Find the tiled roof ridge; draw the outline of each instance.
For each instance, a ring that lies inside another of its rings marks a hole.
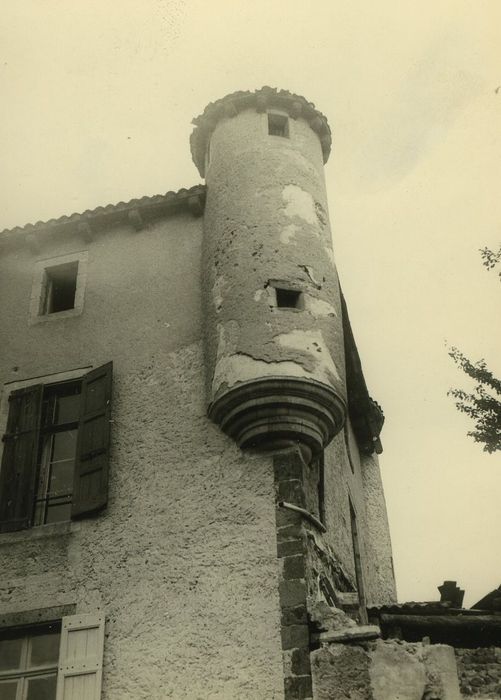
[[[312,129],[318,134],[322,148],[324,164],[329,157],[332,141],[331,131],[326,117],[316,108],[314,104],[302,96],[289,91],[267,86],[251,91],[236,91],[207,105],[202,113],[191,121],[195,126],[190,138],[190,144],[193,160],[203,178],[204,176],[204,163],[207,140],[215,127],[218,120],[223,116],[235,116],[239,111],[254,106],[260,111],[265,111],[268,106],[282,107],[295,119],[301,116],[308,121]]]
[[[161,206],[179,205],[183,203],[190,205],[189,200],[196,200],[203,205],[201,201],[205,196],[206,187],[203,183],[187,188],[182,188],[177,191],[169,191],[164,194],[160,194],[138,198],[134,198],[126,202],[122,201],[115,204],[110,204],[86,210],[80,213],[76,212],[69,215],[65,215],[47,220],[4,229],[0,233],[0,237],[23,233],[27,234],[34,233],[38,230],[55,228],[66,224],[87,222],[97,218],[128,212],[135,209],[139,210]]]

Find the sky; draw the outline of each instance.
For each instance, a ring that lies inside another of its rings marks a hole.
[[[498,0],[346,1],[252,0],[119,0],[13,0],[3,3],[0,31],[0,150],[1,156],[0,229],[188,186],[201,182],[189,153],[190,122],[210,102],[230,92],[269,85],[302,94],[327,116],[333,133],[333,149],[325,170],[336,259],[370,393],[383,407],[386,418],[381,459],[400,601],[438,599],[436,587],[446,579],[458,580],[468,607],[501,583],[501,458],[486,453],[465,434],[473,427],[446,394],[450,387],[472,388],[448,356],[447,347],[457,346],[474,361],[484,357],[491,369],[501,376],[499,307],[500,279],[482,268],[479,247],[497,247],[501,239],[500,161],[501,86],[501,5]]]

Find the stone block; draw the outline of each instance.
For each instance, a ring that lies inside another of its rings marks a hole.
[[[455,654],[452,647],[445,645],[434,644],[423,647],[423,657],[428,676],[434,678],[440,687],[441,695],[441,700],[460,700],[461,696],[458,677]]]
[[[424,663],[415,655],[411,655],[403,646],[393,642],[385,642],[379,641],[373,654],[370,672],[373,700],[389,700],[389,698],[397,698],[401,700],[422,700],[427,681]]]
[[[292,608],[287,607],[283,607],[281,613],[281,621],[283,626],[298,624],[307,624],[307,610],[305,605],[299,605]]]
[[[293,649],[291,657],[291,670],[293,674],[298,676],[305,675],[311,675],[310,654],[309,648],[305,647],[306,648]]]
[[[301,514],[291,510],[281,507],[277,507],[276,516],[276,523],[278,528],[294,525],[294,526],[301,527],[302,523],[302,518]]]
[[[278,497],[280,501],[284,501],[303,508],[305,507],[305,498],[303,486],[301,481],[297,479],[289,479],[291,480],[280,481],[278,484]]]
[[[336,645],[331,647],[324,647],[311,652],[310,657],[315,700],[336,700],[340,699],[359,700],[373,700],[369,673],[370,655],[359,646]],[[395,700],[399,696],[387,695],[384,700]]]
[[[292,555],[298,554],[302,554],[304,549],[303,545],[303,541],[301,538],[297,538],[283,542],[278,542],[277,549],[277,555],[279,558],[288,557]]]
[[[305,577],[305,557],[301,554],[287,557],[283,558],[283,579],[299,579]]]
[[[273,460],[275,479],[279,481],[290,479],[295,479],[302,480],[303,474],[304,464],[299,452],[293,451],[274,456]]]
[[[304,604],[306,600],[307,591],[305,582],[294,580],[285,580],[280,582],[279,586],[280,602],[281,606],[291,608]]]
[[[283,626],[281,631],[282,639],[282,647],[284,650],[310,646],[309,645],[309,630],[307,624],[295,625]]]
[[[312,697],[312,685],[311,676],[308,675],[298,676],[299,677],[294,676],[288,677],[284,679],[285,700],[304,700]]]

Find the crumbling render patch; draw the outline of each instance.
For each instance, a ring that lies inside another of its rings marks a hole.
[[[285,203],[284,212],[286,216],[293,217],[298,217],[312,225],[318,226],[318,220],[316,212],[314,199],[310,193],[295,185],[290,184],[285,186],[282,193],[282,197]]]
[[[300,265],[299,267],[305,271],[308,276],[310,280],[317,289],[321,289],[322,285],[315,277],[313,268],[309,266],[305,265]]]
[[[282,229],[280,235],[280,239],[281,243],[286,244],[291,244],[296,245],[295,238],[297,232],[300,228],[295,224],[291,223]]]
[[[330,385],[332,377],[340,381],[340,376],[336,366],[331,356],[322,334],[320,330],[302,330],[296,329],[288,333],[280,334],[274,337],[274,340],[284,347],[297,350],[317,357],[317,362],[311,377]]]
[[[309,295],[305,295],[305,308],[313,315],[319,317],[329,316],[333,317],[337,317],[337,313],[335,308],[329,303],[323,300],[312,297]]]
[[[217,356],[218,360],[223,357],[235,353],[240,333],[240,328],[238,322],[234,320],[230,320],[223,324],[219,322],[217,325],[218,337]]]
[[[216,277],[212,290],[212,296],[214,305],[217,313],[221,311],[223,300],[222,292],[225,284],[225,280],[223,276],[220,275]]]
[[[333,250],[328,246],[324,246],[324,249],[331,264],[333,268],[336,268],[335,260]]]
[[[214,394],[223,383],[230,388],[238,383],[270,376],[281,376],[298,377],[302,378],[311,376],[305,368],[299,363],[287,360],[267,362],[267,361],[255,358],[250,355],[242,353],[238,353],[228,356],[223,356],[217,361],[213,378],[212,389]]]

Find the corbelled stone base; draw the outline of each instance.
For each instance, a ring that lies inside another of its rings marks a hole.
[[[242,384],[226,393],[209,406],[209,417],[216,423],[243,448],[253,448],[263,450],[276,450],[298,444],[309,462],[311,455],[323,449],[342,428],[345,420],[345,403],[331,388],[311,380],[291,378],[267,378]]]

